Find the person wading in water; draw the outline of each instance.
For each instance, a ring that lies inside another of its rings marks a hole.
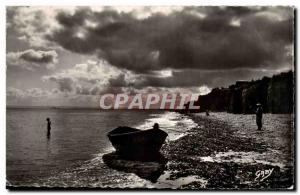
[[[261,130],[262,126],[262,118],[263,112],[262,107],[260,103],[257,103],[256,117],[256,121],[258,128],[258,130]]]
[[[47,137],[51,136],[50,135],[51,127],[51,122],[49,118],[45,119],[47,120]]]

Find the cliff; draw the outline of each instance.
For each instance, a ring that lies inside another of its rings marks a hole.
[[[277,113],[292,113],[294,105],[294,73],[291,71],[275,75],[271,78],[265,77],[259,80],[253,81],[238,81],[233,85],[232,85],[227,88],[216,88],[212,90],[209,94],[200,96],[195,104],[200,106],[200,110],[197,112],[202,112],[206,110],[215,111],[226,111],[230,113],[238,113],[236,114],[244,113],[246,114],[255,112],[256,106],[258,102],[262,104],[264,112]]]
[[[289,73],[284,73],[273,77],[269,83],[268,87],[267,102],[268,108],[271,113],[291,113],[293,112],[295,91],[294,92],[295,86],[294,81],[293,72],[287,72]]]

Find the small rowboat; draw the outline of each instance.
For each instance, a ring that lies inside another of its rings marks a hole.
[[[135,158],[145,159],[150,158],[158,154],[165,140],[168,135],[167,133],[159,129],[155,129],[141,130],[129,127],[123,126],[125,127],[119,127],[115,129],[108,133],[108,137],[113,146],[116,150],[117,153],[124,157]]]

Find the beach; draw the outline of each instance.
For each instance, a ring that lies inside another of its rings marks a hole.
[[[264,126],[262,130],[258,132],[255,122],[255,115],[241,115],[225,113],[211,113],[209,117],[200,113],[188,115],[198,124],[198,127],[191,129],[187,135],[164,146],[163,151],[164,155],[169,159],[168,168],[170,175],[170,179],[174,180],[179,178],[194,177],[194,181],[179,187],[183,189],[258,189],[264,190],[273,189],[288,189],[293,188],[293,164],[294,166],[293,155],[294,145],[293,132],[292,115],[288,115],[264,114]]]

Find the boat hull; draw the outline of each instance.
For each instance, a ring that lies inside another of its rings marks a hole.
[[[120,127],[108,133],[108,137],[116,151],[116,152],[124,157],[133,158],[143,158],[141,159],[154,158],[158,154],[167,136],[167,133],[159,129],[155,130],[156,129],[151,129],[142,131],[140,130],[128,127]]]

